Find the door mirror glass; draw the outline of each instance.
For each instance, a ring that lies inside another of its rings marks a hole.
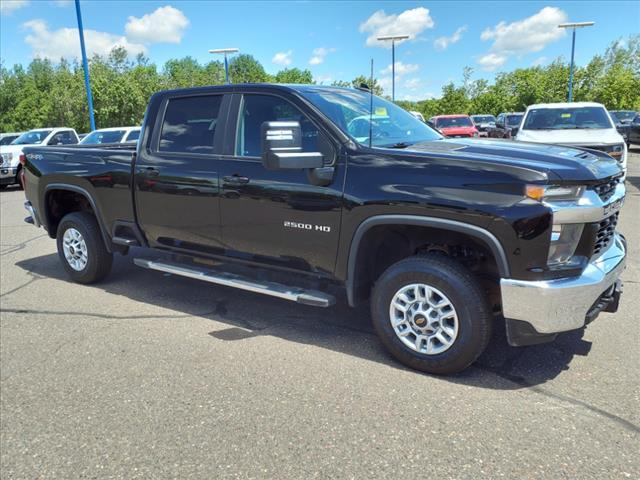
[[[318,152],[302,152],[302,130],[299,122],[295,121],[268,121],[261,124],[262,156],[262,162],[265,168],[270,170],[287,169],[299,169],[318,168],[323,167],[324,161],[322,153]]]

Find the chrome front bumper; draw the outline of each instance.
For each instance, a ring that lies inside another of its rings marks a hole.
[[[17,167],[13,167],[2,165],[0,168],[0,184],[10,184],[15,182],[15,178],[17,173]]]
[[[578,329],[584,326],[587,313],[602,294],[613,286],[620,276],[626,265],[626,247],[622,238],[616,232],[614,241],[610,248],[596,259],[589,263],[580,276],[553,280],[529,281],[510,279],[501,279],[501,289],[503,314],[506,319],[528,322],[539,334],[550,334]]]

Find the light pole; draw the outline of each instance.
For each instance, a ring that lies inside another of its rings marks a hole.
[[[390,36],[383,36],[377,37],[377,41],[391,41],[392,47],[392,101],[395,102],[395,42],[405,40],[411,37],[408,35],[394,35]],[[373,85],[370,87],[373,88]]]
[[[90,84],[89,70],[85,46],[83,28],[82,19],[79,0],[75,0],[75,4],[76,10],[81,52],[84,74],[85,86],[88,104],[91,131],[96,129],[93,106],[92,94]]]
[[[572,28],[572,46],[571,53],[570,72],[569,77],[568,98],[568,102],[572,102],[573,96],[573,82],[574,60],[575,43],[576,33],[576,29],[586,27],[593,26],[596,22],[591,21],[587,22],[583,22],[565,23],[558,25],[559,28]]]
[[[228,85],[230,83],[229,76],[228,64],[227,55],[229,54],[236,53],[240,50],[237,48],[225,48],[221,49],[215,49],[209,50],[209,53],[216,54],[223,54],[224,56],[225,79],[225,81]]]

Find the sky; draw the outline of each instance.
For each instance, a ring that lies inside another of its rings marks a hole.
[[[640,1],[554,2],[522,1],[377,2],[371,1],[209,1],[205,0],[137,1],[81,0],[81,6],[88,53],[106,54],[114,45],[123,45],[133,55],[142,52],[160,67],[167,59],[191,56],[204,63],[212,59],[209,49],[234,47],[254,56],[271,73],[287,68],[309,69],[318,83],[329,84],[336,80],[350,80],[359,75],[369,76],[370,60],[374,59],[374,74],[389,95],[391,88],[391,52],[388,42],[376,41],[379,35],[409,34],[410,39],[396,45],[396,99],[415,100],[439,96],[443,85],[451,81],[461,83],[464,66],[473,67],[473,78],[493,79],[496,73],[522,67],[545,65],[559,57],[570,58],[571,35],[556,25],[571,21],[596,21],[595,26],[577,30],[576,64],[583,65],[613,42],[640,33]],[[0,0],[0,58],[6,68],[18,63],[26,65],[35,57],[48,58],[56,62],[62,57],[77,58],[80,54],[74,2],[69,0]]]

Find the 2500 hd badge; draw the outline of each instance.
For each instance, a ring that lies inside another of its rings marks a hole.
[[[323,232],[328,233],[331,231],[331,227],[327,226],[320,225],[316,225],[304,223],[289,221],[284,221],[284,228],[292,228],[306,230],[311,230]]]

